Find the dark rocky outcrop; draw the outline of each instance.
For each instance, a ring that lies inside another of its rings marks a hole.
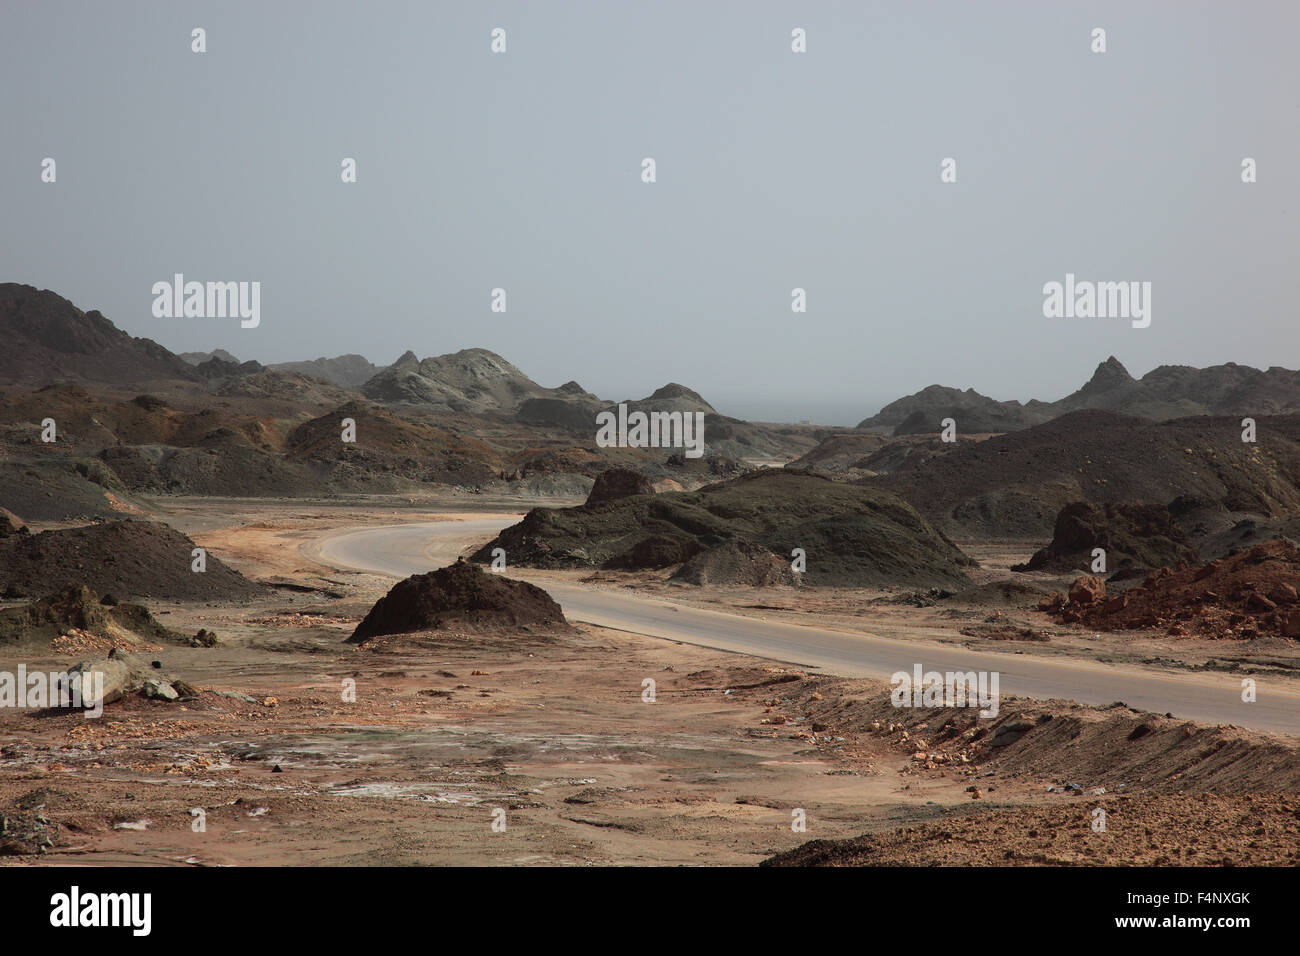
[[[484,571],[474,564],[459,561],[455,564],[426,574],[414,575],[398,583],[376,603],[348,639],[349,643],[363,643],[377,636],[446,629],[482,631],[521,628],[567,629],[568,625],[558,604],[542,589],[527,583]]]

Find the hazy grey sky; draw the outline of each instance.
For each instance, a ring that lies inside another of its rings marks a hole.
[[[1300,4],[1292,2],[718,2],[714,0],[349,3],[0,2],[0,278],[48,288],[176,351],[222,348],[266,363],[358,351],[382,365],[409,348],[423,357],[478,345],[499,352],[545,386],[572,379],[610,399],[640,397],[668,380],[690,385],[731,415],[853,424],[888,400],[937,381],[1005,398],[1060,398],[1112,352],[1137,375],[1161,363],[1300,365],[1297,195],[1300,191]],[[1088,279],[1152,281],[1152,325],[1141,330],[1120,319],[1044,319],[1042,285],[1069,272]],[[154,319],[151,286],[179,271],[189,279],[261,281],[262,325],[243,330],[236,319]],[[791,314],[791,288],[807,289],[808,314]],[[357,158],[358,183],[340,182],[341,158]],[[507,289],[508,313],[488,311],[493,287]],[[1242,157],[1258,160],[1258,183],[1241,183]],[[957,159],[957,183],[939,182],[942,158]],[[190,52],[192,27],[207,29],[207,53]],[[1092,28],[1107,29],[1107,53],[1090,52]],[[791,53],[792,28],[807,30],[808,53]],[[492,28],[507,30],[507,53],[489,51]],[[641,183],[641,159],[656,159],[658,182]],[[41,183],[40,162],[55,157],[58,182]]]

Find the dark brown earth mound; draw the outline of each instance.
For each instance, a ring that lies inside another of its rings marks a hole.
[[[484,571],[473,563],[460,562],[423,575],[414,575],[400,582],[375,604],[347,641],[360,644],[382,635],[445,629],[494,630],[530,627],[568,630],[568,625],[560,607],[544,590],[527,583]]]
[[[672,580],[703,586],[761,587],[794,586],[799,583],[789,561],[781,558],[767,549],[744,538],[733,538],[690,558],[671,576]]]
[[[1240,418],[1186,418],[1160,423],[1092,410],[1069,413],[1046,423],[979,442],[961,443],[950,453],[930,459],[920,467],[902,469],[867,481],[902,496],[945,533],[974,537],[1007,538],[1051,534],[1059,511],[1072,501],[1165,503],[1184,495],[1223,511],[1279,518],[1300,514],[1300,416],[1257,419],[1257,443],[1243,443]]]
[[[640,540],[626,550],[610,557],[602,566],[607,569],[632,571],[661,569],[681,564],[699,553],[704,546],[694,538],[673,533],[651,535]]]
[[[536,509],[474,555],[475,560],[488,562],[493,548],[504,547],[512,564],[553,568],[660,568],[684,561],[731,538],[743,537],[777,555],[791,555],[794,548],[805,550],[807,567],[802,583],[814,586],[970,586],[964,570],[973,563],[901,499],[872,486],[834,481],[804,472],[762,470],[693,491],[618,499],[596,508]]]
[[[0,539],[0,590],[26,595],[41,594],[69,585],[84,585],[101,594],[148,597],[185,601],[238,600],[262,594],[262,589],[208,553],[205,572],[192,571],[194,541],[162,523],[125,520]]]
[[[611,468],[599,473],[584,506],[589,507],[629,496],[654,494],[653,484],[648,477],[632,470],[623,468]]]
[[[1035,553],[1026,564],[1013,566],[1012,571],[1087,571],[1093,566],[1093,549],[1100,548],[1105,551],[1105,573],[1175,566],[1180,561],[1197,562],[1197,553],[1166,507],[1128,502],[1074,502],[1062,509],[1057,518],[1053,538],[1049,545]]]
[[[94,591],[82,585],[70,585],[24,607],[0,610],[0,644],[48,643],[74,629],[87,632],[110,641],[124,641],[127,646],[133,641],[154,642],[160,641],[189,644],[193,640],[160,624],[145,606],[137,604],[104,604]]]
[[[1164,627],[1173,635],[1194,634],[1206,637],[1252,639],[1268,634],[1292,638],[1300,637],[1300,549],[1287,540],[1275,539],[1199,567],[1180,564],[1176,569],[1162,568],[1153,573],[1140,585],[1119,596],[1106,598],[1103,584],[1098,594],[1092,578],[1081,579],[1071,588],[1069,599],[1059,594],[1043,606],[1068,622],[1081,621],[1099,629],[1111,630]]]

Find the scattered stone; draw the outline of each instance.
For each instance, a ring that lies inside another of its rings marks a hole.
[[[170,682],[159,680],[147,680],[142,687],[142,693],[146,698],[159,699],[170,702],[178,700],[180,695]]]

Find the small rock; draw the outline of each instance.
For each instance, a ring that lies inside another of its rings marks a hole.
[[[1069,600],[1076,605],[1090,605],[1105,597],[1106,593],[1104,580],[1094,576],[1085,576],[1076,579],[1069,589]]]
[[[180,695],[176,690],[173,685],[166,681],[151,679],[144,682],[141,692],[146,698],[159,699],[170,702],[178,699]]]

